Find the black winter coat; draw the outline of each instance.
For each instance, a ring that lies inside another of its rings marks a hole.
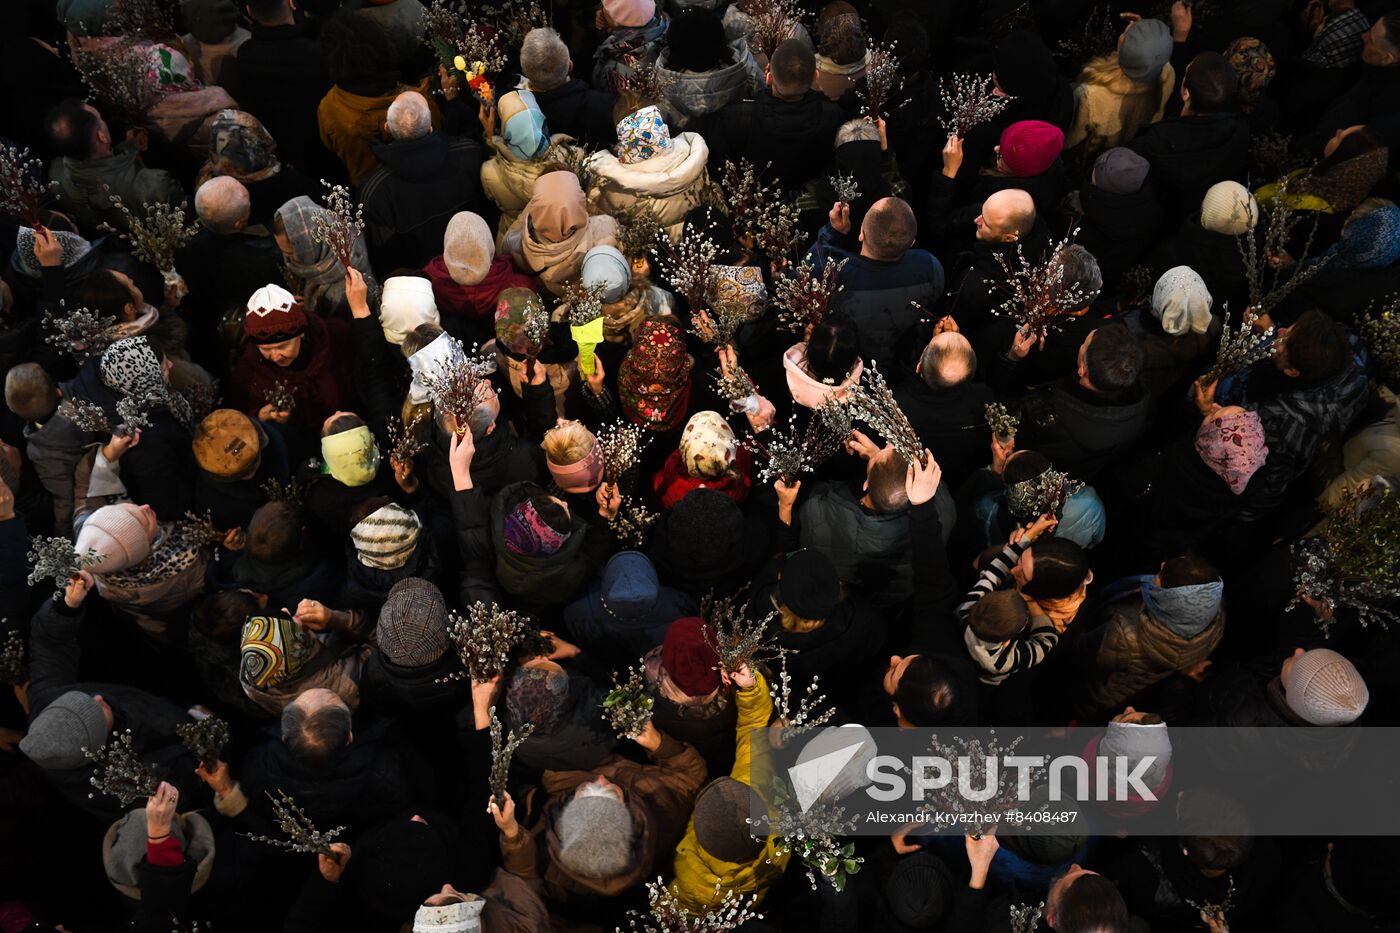
[[[381,280],[401,268],[419,269],[442,252],[444,233],[453,215],[462,210],[481,211],[482,199],[480,172],[482,161],[481,145],[475,140],[432,132],[417,139],[372,144],[371,148],[381,165],[364,183],[359,194],[364,204],[369,250]]]
[[[1091,185],[1085,185],[1079,190],[1082,215],[1077,242],[1086,248],[1098,261],[1106,289],[1111,289],[1126,271],[1142,262],[1155,244],[1164,228],[1164,212],[1149,179],[1138,192],[1130,194],[1113,194]]]
[[[454,652],[445,653],[437,662],[420,668],[408,668],[392,663],[377,650],[367,659],[360,685],[362,704],[380,714],[405,719],[411,721],[424,715],[445,714],[449,717],[469,701],[470,685],[466,679],[439,682],[461,668]]]
[[[1155,191],[1169,218],[1179,220],[1199,210],[1203,198],[1209,188],[1217,182],[1231,180],[1244,183],[1249,169],[1250,141],[1249,125],[1243,116],[1235,112],[1192,116],[1168,117],[1153,125],[1126,146],[1148,160]]]
[[[1149,264],[1155,278],[1174,266],[1187,265],[1200,275],[1213,299],[1212,308],[1222,309],[1227,301],[1232,309],[1244,309],[1248,299],[1248,284],[1240,248],[1234,236],[1208,231],[1201,226],[1198,213],[1181,223],[1177,235],[1161,244],[1152,254]]]
[[[330,89],[331,83],[321,47],[308,23],[271,27],[251,25],[251,37],[240,46],[237,53],[241,88],[240,101],[242,108],[255,115],[277,142],[280,158],[309,169],[328,157],[320,142],[317,112],[320,101]]]
[[[810,90],[798,101],[779,100],[765,89],[754,99],[740,101],[702,119],[697,128],[710,147],[712,165],[720,165],[726,160],[748,159],[770,181],[786,191],[792,191],[823,173],[831,162],[836,131],[844,121],[843,110],[818,91]],[[762,167],[770,163],[771,167],[765,171]]]
[[[968,381],[947,389],[933,389],[919,375],[910,374],[894,388],[895,398],[921,440],[943,469],[944,482],[956,489],[974,471],[987,463],[990,456],[990,433],[985,416],[985,406],[996,400],[993,391],[983,382]]]
[[[533,91],[536,101],[545,118],[549,134],[565,134],[585,145],[590,151],[608,148],[616,144],[617,138],[612,114],[615,98],[613,94],[595,89],[581,79],[570,77],[563,85],[548,91]]]
[[[1089,482],[1102,470],[1124,454],[1141,436],[1148,420],[1150,399],[1135,387],[1115,401],[1082,388],[1071,378],[1035,388],[1023,398],[1021,405],[1021,429],[1017,434],[1018,448],[1036,450],[1049,458],[1056,467]]]

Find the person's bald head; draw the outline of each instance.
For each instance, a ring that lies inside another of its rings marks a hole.
[[[948,331],[934,336],[924,350],[918,368],[919,373],[929,388],[944,389],[955,387],[970,379],[977,370],[977,357],[970,342],[960,333]]]
[[[397,96],[387,109],[386,124],[389,134],[395,141],[409,141],[421,138],[432,132],[432,115],[427,100],[418,91],[405,91]]]
[[[228,176],[217,176],[200,185],[195,194],[195,209],[200,222],[214,233],[223,235],[235,233],[248,225],[250,214],[250,199],[248,191],[240,181]]]
[[[1036,217],[1035,204],[1029,193],[1020,189],[1005,189],[995,193],[984,201],[981,214],[976,218],[977,239],[992,242],[1014,243],[1029,233],[1034,225]]]
[[[870,258],[883,261],[896,261],[913,245],[917,231],[917,223],[913,212],[907,201],[894,197],[889,197],[877,200],[865,215],[860,234],[863,254]]]

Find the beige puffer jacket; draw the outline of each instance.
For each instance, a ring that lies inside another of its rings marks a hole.
[[[617,246],[618,224],[613,217],[606,215],[589,216],[589,223],[559,243],[547,243],[527,234],[523,212],[517,211],[513,222],[503,239],[500,251],[508,256],[519,271],[537,277],[543,286],[555,297],[562,296],[566,284],[579,277],[583,260],[588,251],[597,245]]]
[[[613,153],[602,151],[589,157],[588,164],[596,178],[588,193],[590,203],[594,210],[614,215],[639,202],[649,209],[675,242],[682,235],[685,215],[700,203],[709,180],[706,171],[709,149],[703,138],[696,133],[684,132],[672,138],[672,148],[640,163],[623,164]]]
[[[552,164],[555,169],[567,153],[582,160],[584,151],[573,145],[574,140],[567,135],[557,134],[552,137],[549,149],[536,160],[522,161],[513,154],[500,136],[494,136],[486,142],[494,155],[481,166],[481,178],[484,191],[501,211],[496,238],[497,251],[502,251],[506,233],[515,222],[532,195],[536,179]]]

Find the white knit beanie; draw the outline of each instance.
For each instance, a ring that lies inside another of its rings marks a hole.
[[[482,217],[472,212],[459,212],[451,218],[444,234],[444,262],[453,281],[460,285],[469,286],[478,284],[486,277],[495,255],[494,237],[490,228]]]
[[[401,345],[408,334],[423,323],[440,324],[440,316],[435,302],[431,284],[427,279],[415,276],[395,276],[384,280],[380,306],[380,321],[386,341],[396,346]]]
[[[1369,691],[1359,672],[1347,658],[1330,649],[1312,649],[1293,659],[1283,683],[1287,705],[1299,716],[1311,724],[1320,726],[1343,725],[1353,722],[1365,711],[1369,698]]]
[[[1208,231],[1230,235],[1239,235],[1254,227],[1259,218],[1259,206],[1252,194],[1242,185],[1234,181],[1223,181],[1214,185],[1207,191],[1201,206],[1201,226]]]
[[[1170,335],[1180,335],[1189,332],[1204,334],[1209,328],[1211,321],[1211,309],[1213,300],[1202,278],[1191,267],[1182,265],[1165,271],[1155,285],[1152,296],[1152,308],[1164,331]]]
[[[84,523],[76,539],[76,550],[81,556],[91,550],[96,553],[96,561],[87,567],[91,572],[103,574],[118,572],[139,564],[150,555],[152,540],[139,515],[139,507],[130,503],[119,503],[98,508]]]

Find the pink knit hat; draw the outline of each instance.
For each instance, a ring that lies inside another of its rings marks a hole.
[[[88,568],[92,573],[105,574],[120,572],[144,561],[151,552],[151,536],[141,519],[139,507],[131,503],[119,503],[100,507],[86,520],[77,537],[75,548],[81,555],[93,551],[94,562]]]
[[[603,7],[608,19],[619,27],[635,28],[647,25],[654,17],[656,13],[655,0],[603,0]]]
[[[999,153],[1002,161],[1013,175],[1024,177],[1037,176],[1048,170],[1060,155],[1064,145],[1064,134],[1058,127],[1044,121],[1029,120],[1013,123],[1004,130],[1000,139]]]

